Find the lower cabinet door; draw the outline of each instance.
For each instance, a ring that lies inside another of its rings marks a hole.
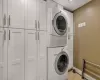
[[[32,30],[26,30],[25,33],[25,80],[37,80],[37,38],[36,31]]]
[[[46,66],[47,61],[46,63],[47,59],[46,60],[47,56],[46,58],[47,54],[47,50],[46,45],[46,32],[44,31],[40,31],[39,34],[38,48],[38,80],[48,80],[46,78],[47,74],[46,76],[47,72],[46,74],[47,70],[46,72],[47,68],[47,64]]]
[[[7,80],[7,29],[1,28],[0,29],[0,80]]]
[[[3,77],[3,49],[4,37],[4,32],[3,28],[0,28],[0,80],[4,80]]]
[[[20,29],[9,29],[8,33],[9,33],[8,48],[8,80],[24,80],[24,30]]]

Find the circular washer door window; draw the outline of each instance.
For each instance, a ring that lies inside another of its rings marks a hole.
[[[66,16],[60,12],[61,13],[57,13],[54,18],[53,23],[54,28],[57,34],[60,35],[64,35],[66,33],[67,29],[67,23]]]
[[[65,73],[68,67],[69,61],[69,60],[68,56],[66,52],[63,51],[59,53],[56,58],[55,63],[55,70],[57,74],[61,75]]]

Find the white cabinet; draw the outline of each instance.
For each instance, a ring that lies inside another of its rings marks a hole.
[[[45,53],[47,53],[46,42],[46,32],[42,31],[39,32],[39,36],[38,41],[39,39],[38,44],[38,80],[47,80],[46,77],[47,72],[46,74],[47,67],[46,63],[47,59],[46,61],[47,56],[46,58],[47,54]]]
[[[24,13],[25,4],[25,1],[23,0],[14,0],[16,1],[12,0],[0,0],[0,27],[6,27],[19,28],[24,28],[24,20],[25,14],[24,16],[25,11]]]
[[[3,80],[3,49],[4,37],[4,31],[1,27],[0,30],[0,80]]]
[[[25,0],[25,25],[26,23],[25,28],[28,29],[35,29],[42,30],[46,30],[46,21],[47,13],[46,15],[47,11],[47,7],[46,2],[45,0]]]
[[[37,52],[37,42],[36,38],[37,40],[36,35],[36,31],[30,30],[25,30],[25,80],[36,80],[37,78],[37,57],[38,59]]]
[[[24,30],[20,29],[9,29],[9,34],[8,49],[8,80],[24,80]]]
[[[3,2],[4,1],[0,0],[0,27],[3,27]]]
[[[3,9],[2,7],[3,11],[3,16],[2,14],[3,18],[3,27],[7,28],[8,26],[8,13],[7,15],[8,11],[8,5],[7,0],[3,0]]]
[[[7,27],[7,0],[0,0],[0,27]]]
[[[47,18],[47,4],[46,0],[37,0],[38,4],[37,2],[38,6],[38,9],[37,7],[38,11],[38,29],[41,30],[46,30],[46,28],[47,24],[46,26]]]
[[[14,28],[24,28],[24,17],[25,17],[24,13],[25,1],[23,0],[8,0],[8,26]]]
[[[36,25],[37,15],[36,16],[37,11],[36,4],[37,4],[37,0],[25,0],[25,28],[28,29],[36,29]]]
[[[47,68],[46,63],[46,57],[47,59],[46,54],[46,32],[44,31],[37,31],[37,32],[33,30],[25,30],[25,80],[46,80],[46,69],[47,71],[46,66]]]
[[[7,80],[7,29],[0,28],[0,80]]]
[[[3,50],[3,79],[6,80],[7,80],[7,63],[8,59],[7,61],[8,56],[7,52],[8,54],[7,50],[8,46],[7,47],[8,43],[8,29],[6,28],[4,28],[4,37]]]
[[[46,80],[46,26],[47,8],[46,0],[0,0],[0,80],[35,80],[39,79],[40,80]]]
[[[0,26],[8,27],[13,28],[17,28],[24,29],[22,28],[29,29],[35,29],[42,30],[46,30],[46,23],[47,19],[46,21],[47,15],[47,5],[46,0],[15,0],[17,1],[11,0],[0,0]]]
[[[47,56],[46,51],[47,53],[46,46],[46,32],[44,31],[37,31],[37,32],[33,30],[25,30],[25,80],[46,80],[46,69],[47,71],[46,67],[47,69],[46,62],[46,57],[47,59],[46,54]]]

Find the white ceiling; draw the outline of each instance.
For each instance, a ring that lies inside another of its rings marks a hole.
[[[56,2],[62,5],[68,9],[68,10],[73,11],[87,3],[91,1],[92,0],[70,0],[72,1],[68,0],[53,0]]]

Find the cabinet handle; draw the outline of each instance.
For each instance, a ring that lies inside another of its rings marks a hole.
[[[48,0],[43,0],[46,1]]]
[[[10,39],[10,29],[9,31],[9,41]]]
[[[38,31],[38,40],[40,40],[39,33]]]
[[[40,29],[40,22],[38,20],[38,29]]]
[[[9,27],[11,24],[11,19],[9,14]]]
[[[6,31],[4,29],[4,40],[6,40]]]
[[[37,31],[37,20],[35,20],[35,27]]]
[[[3,23],[5,27],[6,24],[6,15],[4,13]]]
[[[35,32],[35,40],[37,40],[37,32]]]

